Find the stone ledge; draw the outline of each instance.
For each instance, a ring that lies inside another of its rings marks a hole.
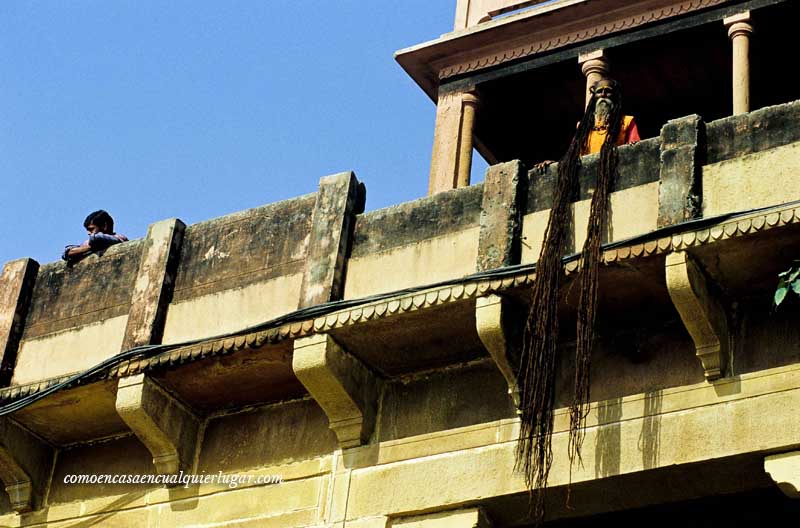
[[[444,304],[465,301],[531,284],[535,279],[535,270],[523,268],[501,279],[478,279],[459,284],[443,286],[408,294],[402,294],[316,318],[288,324],[275,328],[201,343],[176,349],[148,359],[127,362],[111,370],[106,377],[115,378],[187,363],[210,357],[226,355],[244,349],[252,349],[290,339],[295,339],[344,327],[368,322]],[[734,238],[754,235],[771,229],[800,224],[800,206],[793,204],[789,206],[780,206],[723,222],[711,226],[607,250],[603,254],[604,263],[608,264],[650,257],[675,251],[701,247]],[[61,377],[56,380],[47,380],[0,390],[0,401],[9,401],[38,392],[65,378]],[[565,274],[570,275],[579,271],[579,262],[575,260],[565,264]]]

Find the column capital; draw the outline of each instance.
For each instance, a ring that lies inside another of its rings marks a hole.
[[[730,26],[737,23],[742,22],[751,22],[750,10],[748,10],[723,18],[723,24],[726,26]]]
[[[471,90],[473,91],[468,91],[463,93],[462,98],[462,102],[466,105],[478,106],[481,101],[480,97],[477,91]]]
[[[737,22],[728,26],[728,37],[732,40],[739,36],[744,35],[748,35],[752,34],[754,30],[751,24],[744,22]]]
[[[743,35],[748,35],[753,32],[753,28],[751,24],[752,20],[750,15],[750,11],[744,11],[730,16],[723,19],[723,23],[728,29],[728,34],[729,38],[733,39],[738,36]]]
[[[606,60],[604,49],[597,49],[588,52],[579,54],[578,59],[579,64],[594,60]]]
[[[602,77],[606,77],[610,69],[608,58],[606,57],[603,49],[598,49],[578,56],[578,61],[581,66],[581,70],[584,76],[588,77],[594,74],[598,74]]]

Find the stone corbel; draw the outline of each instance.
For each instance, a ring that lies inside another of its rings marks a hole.
[[[765,470],[787,497],[795,499],[800,499],[800,451],[791,452],[768,456],[764,459],[764,466]]]
[[[376,379],[363,363],[345,350],[328,334],[317,334],[294,341],[293,369],[296,376],[327,415],[330,429],[336,434],[340,445],[343,449],[360,445],[367,442],[374,428],[378,385]]]
[[[53,449],[29,432],[7,418],[0,418],[0,478],[8,495],[13,510],[19,513],[30,511],[39,506],[40,500],[46,487],[54,459]]]
[[[520,400],[520,394],[517,379],[519,368],[519,359],[513,353],[510,343],[513,342],[509,335],[510,326],[507,321],[510,310],[509,301],[497,295],[491,295],[484,297],[476,298],[476,325],[479,337],[505,379],[509,387],[508,392],[516,407],[519,408]]]
[[[726,313],[720,302],[710,292],[708,286],[711,280],[694,260],[684,251],[669,253],[666,258],[666,281],[670,297],[693,341],[707,381],[711,381],[720,378],[725,372],[728,348],[728,331]]]
[[[117,413],[152,454],[157,474],[175,474],[182,470],[189,470],[193,461],[199,425],[198,419],[177,400],[144,374],[140,374],[119,379],[116,403]]]

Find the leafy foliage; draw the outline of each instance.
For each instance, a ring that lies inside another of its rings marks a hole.
[[[773,307],[776,308],[784,301],[789,292],[793,292],[795,295],[800,296],[800,260],[795,260],[790,268],[778,275],[779,279],[773,302]]]

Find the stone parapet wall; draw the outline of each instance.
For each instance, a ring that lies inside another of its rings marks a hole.
[[[536,261],[548,215],[557,164],[540,174],[510,163],[489,168],[487,183],[363,214],[355,198],[324,216],[316,193],[188,226],[180,241],[162,261],[175,262],[171,279],[164,282],[169,291],[157,299],[144,296],[138,302],[161,303],[163,333],[153,332],[151,341],[173,343],[237,331],[298,309],[304,287],[314,300],[316,276],[331,281],[320,300],[349,299],[462,277],[475,271]],[[800,198],[795,171],[800,157],[797,120],[800,101],[768,108],[706,124],[696,116],[673,121],[665,126],[662,136],[620,148],[620,170],[611,195],[611,218],[606,240],[610,242],[640,235],[671,223],[786,202]],[[7,364],[15,357],[13,384],[32,383],[82,370],[118,352],[128,329],[127,319],[143,253],[156,242],[147,238],[112,247],[101,256],[92,256],[71,268],[60,262],[42,266],[22,287],[8,278],[9,295],[4,309],[15,319],[5,344],[18,343],[18,358],[6,345]],[[575,208],[571,252],[580,248],[598,157],[585,156]],[[331,219],[346,218],[336,245],[314,259],[326,258],[330,275],[308,259],[309,247],[320,248]],[[356,192],[341,187],[339,194]]]
[[[800,100],[788,103],[759,109],[752,112],[720,119],[707,124],[707,137],[708,153],[706,159],[707,163],[712,164],[786,145],[800,141]]]
[[[144,250],[166,241],[147,238],[112,247],[101,256],[92,256],[71,267],[59,262],[42,266],[23,292],[11,293],[5,311],[17,314],[6,348],[6,374],[13,384],[32,383],[85,369],[134,342],[133,335],[150,336],[148,342],[176,343],[239,331],[304,307],[329,300],[356,298],[463,277],[477,271],[537,260],[551,204],[557,163],[542,173],[503,163],[489,169],[487,180],[493,182],[489,188],[483,183],[363,214],[364,189],[350,173],[323,178],[324,195],[315,193],[185,227],[159,262],[174,268],[151,294],[140,293],[137,302],[158,304],[149,321],[127,321]],[[800,101],[706,123],[696,115],[669,122],[658,137],[620,148],[619,174],[611,195],[611,213],[606,242],[618,241],[684,221],[800,199],[796,168],[800,163]],[[584,157],[568,254],[581,248],[597,167],[597,156]],[[133,327],[152,324],[155,331]]]

